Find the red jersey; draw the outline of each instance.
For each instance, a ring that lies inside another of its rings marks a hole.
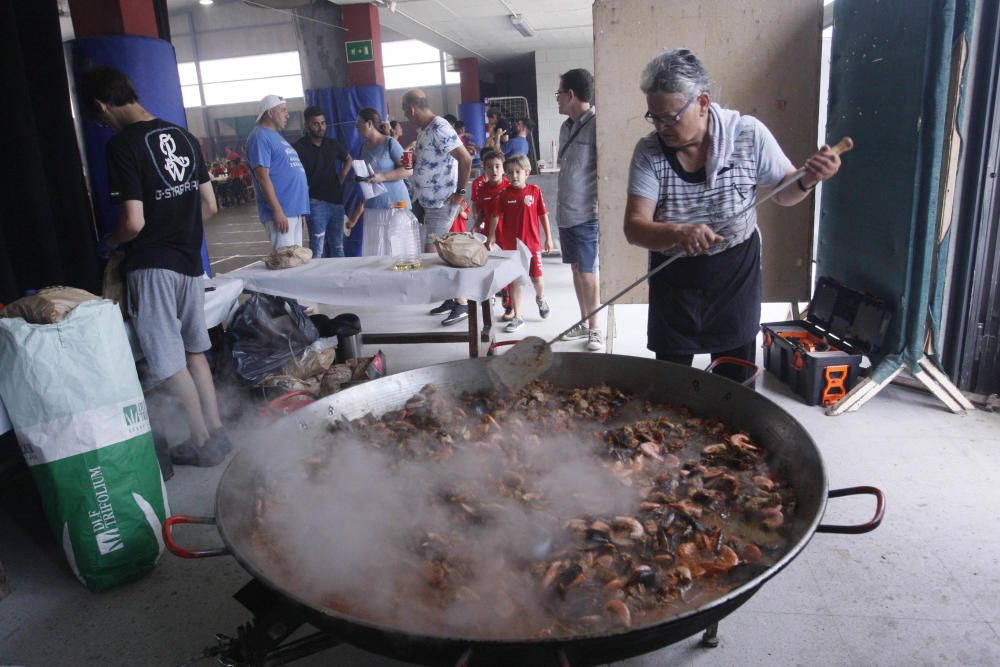
[[[470,231],[468,228],[469,206],[464,197],[459,204],[458,211],[450,229],[450,232],[462,233]]]
[[[509,181],[506,177],[502,177],[500,183],[496,185],[490,185],[485,175],[481,175],[473,181],[471,188],[471,198],[472,202],[477,208],[485,213],[485,218],[486,224],[488,224],[497,195],[509,185]]]
[[[499,214],[500,220],[498,227],[497,240],[502,249],[516,249],[516,241],[521,240],[533,253],[541,249],[539,218],[547,213],[540,188],[532,184],[528,184],[523,188],[508,187],[500,192],[494,205],[494,213]]]

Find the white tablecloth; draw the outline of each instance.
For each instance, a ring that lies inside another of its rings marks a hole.
[[[238,306],[238,298],[244,289],[244,285],[242,280],[225,277],[221,275],[214,278],[205,280],[205,287],[215,287],[216,289],[205,292],[205,302],[204,306],[206,323],[206,327],[210,329],[220,324],[227,324]]]
[[[527,287],[530,255],[526,247],[520,244],[517,251],[491,251],[486,266],[475,268],[456,268],[448,266],[434,253],[422,254],[423,268],[412,271],[393,271],[391,257],[323,258],[312,260],[307,264],[289,269],[269,270],[260,262],[220,276],[241,279],[246,290],[311,302],[342,306],[363,305],[394,305],[436,303],[452,298],[462,298],[479,301],[485,300],[513,281]]]

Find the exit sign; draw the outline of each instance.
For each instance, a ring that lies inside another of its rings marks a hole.
[[[374,53],[372,40],[349,41],[345,43],[347,60],[348,63],[366,62],[374,60]]]

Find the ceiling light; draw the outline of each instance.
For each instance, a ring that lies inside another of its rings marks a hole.
[[[509,19],[513,27],[524,37],[533,37],[535,33],[522,16],[518,14],[511,14]]]
[[[204,5],[206,6],[214,4],[214,0],[199,0],[199,4]]]

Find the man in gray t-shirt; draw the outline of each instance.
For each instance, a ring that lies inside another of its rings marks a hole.
[[[573,69],[561,75],[556,96],[560,113],[569,116],[560,129],[558,160],[560,169],[557,205],[557,218],[563,262],[572,265],[574,287],[582,317],[589,316],[587,323],[576,326],[562,337],[566,340],[587,338],[586,350],[596,351],[603,348],[603,338],[594,312],[599,306],[598,244],[599,238],[597,198],[596,109],[591,104],[593,96],[593,76],[586,69]]]

